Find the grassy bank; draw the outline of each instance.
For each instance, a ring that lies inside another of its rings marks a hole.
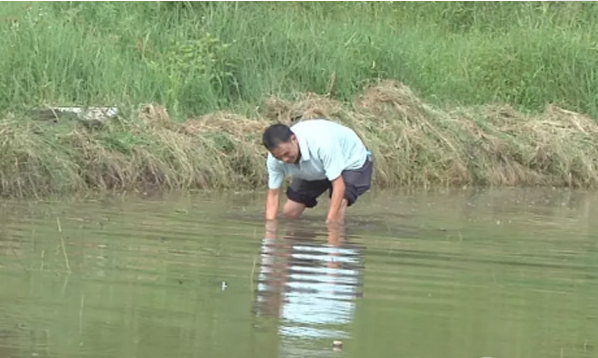
[[[78,121],[60,120],[56,123],[15,116],[0,119],[0,193],[6,196],[27,196],[76,191],[113,189],[122,190],[213,188],[251,188],[264,189],[266,181],[265,152],[260,143],[261,131],[270,123],[324,117],[336,120],[355,128],[375,154],[375,187],[458,185],[545,185],[587,187],[598,185],[598,126],[593,118],[551,106],[539,115],[525,115],[507,106],[485,106],[446,111],[422,102],[409,88],[398,82],[385,81],[367,88],[351,102],[341,102],[309,92],[295,103],[272,97],[265,99],[259,109],[259,114],[252,118],[221,111],[180,122],[172,120],[163,106],[149,104],[97,128],[89,128]]]
[[[151,102],[164,104],[176,119],[232,107],[245,112],[256,105],[265,95],[272,94],[290,99],[295,94],[309,91],[349,101],[368,83],[379,78],[400,80],[429,102],[454,106],[506,103],[520,110],[542,111],[548,102],[598,118],[598,4],[592,3],[195,3],[76,3],[60,3],[4,3],[0,5],[0,109],[15,109],[43,104],[78,105],[134,105]]]
[[[331,117],[355,127],[377,154],[376,183],[379,187],[403,185],[553,185],[592,186],[596,184],[597,130],[591,117],[598,118],[598,5],[589,3],[142,3],[1,3],[0,8],[0,185],[1,195],[25,196],[95,189],[264,187],[264,152],[259,145],[260,130],[273,121],[315,117]],[[72,121],[44,122],[28,117],[27,108],[46,105],[115,106],[125,109],[121,117],[96,130]]]

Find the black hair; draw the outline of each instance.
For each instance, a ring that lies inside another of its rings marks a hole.
[[[287,143],[291,141],[291,136],[294,134],[290,128],[286,125],[278,123],[280,124],[274,124],[270,126],[263,132],[262,139],[262,143],[269,151],[276,149],[280,143]]]

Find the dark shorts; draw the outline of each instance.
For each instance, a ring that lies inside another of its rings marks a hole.
[[[288,188],[286,193],[288,198],[293,201],[305,204],[309,208],[317,206],[317,198],[329,189],[329,196],[332,196],[332,185],[328,179],[311,181],[294,178]],[[352,170],[346,170],[341,173],[346,187],[344,197],[350,206],[356,201],[358,197],[367,191],[371,186],[373,167],[373,161],[370,154],[365,163],[360,169]]]

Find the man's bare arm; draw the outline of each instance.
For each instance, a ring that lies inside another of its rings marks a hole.
[[[345,192],[345,184],[342,175],[341,175],[332,181],[332,193],[329,211],[326,222],[333,223],[337,223],[342,222],[344,218],[340,218],[339,215],[341,207]]]
[[[275,220],[278,212],[279,201],[280,195],[280,189],[269,189],[267,194],[266,207],[266,211],[265,216],[266,220]]]

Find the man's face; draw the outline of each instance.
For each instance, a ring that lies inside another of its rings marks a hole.
[[[276,148],[271,151],[272,155],[279,160],[289,164],[298,163],[300,156],[299,147],[297,139],[295,135],[292,135],[289,142],[278,143],[280,144]]]

